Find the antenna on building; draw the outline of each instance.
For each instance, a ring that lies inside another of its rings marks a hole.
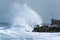
[[[52,13],[51,25],[52,27],[54,18],[54,13]]]
[[[54,14],[53,12],[52,15],[52,19],[54,19],[54,16],[53,18]]]

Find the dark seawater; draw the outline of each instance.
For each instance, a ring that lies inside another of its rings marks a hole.
[[[0,33],[0,40],[33,40],[33,38],[15,38],[8,35],[7,35]]]
[[[0,28],[3,27],[5,28],[2,29],[7,29],[11,27],[11,23],[0,23]]]

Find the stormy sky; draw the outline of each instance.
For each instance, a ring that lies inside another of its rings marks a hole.
[[[43,19],[43,23],[50,23],[52,16],[52,12],[54,14],[53,17],[55,19],[60,19],[60,0],[14,0],[10,1],[12,0],[0,0],[0,21],[4,21],[6,19],[3,18],[6,13],[7,13],[11,16],[12,15],[8,13],[9,11],[8,12],[9,8],[8,9],[9,5],[13,3],[13,1],[14,1],[20,2],[21,4],[25,3],[38,13],[42,18]]]

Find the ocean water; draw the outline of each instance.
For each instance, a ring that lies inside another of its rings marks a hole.
[[[60,40],[60,33],[35,33],[31,32],[33,33],[26,33],[22,35],[23,34],[19,35],[15,35],[17,34],[14,35],[14,34],[9,35],[0,33],[0,40]],[[15,36],[12,36],[13,35]]]
[[[9,4],[9,7],[7,6],[7,8],[9,8],[9,10],[8,13],[6,13],[6,14],[2,15],[2,21],[4,19],[4,21],[0,23],[0,40],[34,40],[35,39],[33,35],[31,35],[32,31],[35,25],[39,25],[42,24],[42,19],[41,19],[40,15],[37,14],[38,13],[31,9],[26,3],[25,3],[21,5],[21,3],[13,2],[11,5],[9,3],[6,3]],[[6,10],[6,9],[3,9]],[[6,0],[7,1],[7,0]],[[6,6],[6,5],[5,5]],[[5,8],[5,7],[4,8]]]
[[[4,10],[2,12],[5,12],[6,11],[7,12],[6,10],[9,9],[8,13],[4,13],[4,14],[2,14],[2,19],[1,19],[3,21],[2,23],[0,23],[0,40],[59,40],[60,37],[60,33],[38,33],[38,32],[32,32],[33,28],[35,27],[35,25],[41,25],[43,20],[42,19],[40,15],[38,15],[38,13],[32,9],[31,7],[28,6],[27,3],[23,3],[23,4],[16,2],[16,0],[15,1],[13,0],[13,1],[12,0],[11,1],[9,1],[9,3],[7,2],[6,1],[8,1],[8,0],[5,1],[3,0],[3,2],[2,2],[4,4],[4,7],[1,8],[1,9],[4,8]],[[7,6],[7,8],[5,8],[5,6]],[[7,4],[5,5],[5,3]],[[11,3],[10,5],[9,3]],[[9,5],[7,6],[7,5]],[[10,6],[8,7],[8,6]],[[14,2],[13,1],[14,1]],[[5,2],[5,3],[4,3]],[[4,21],[3,21],[4,20]]]

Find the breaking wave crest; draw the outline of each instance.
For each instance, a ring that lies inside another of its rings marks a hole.
[[[33,10],[29,7],[28,8],[27,4],[20,5],[20,3],[15,3],[12,5],[11,6],[10,10],[11,8],[11,13],[15,14],[13,16],[13,22],[11,23],[13,23],[12,27],[14,27],[16,25],[20,25],[20,27],[22,23],[22,28],[24,25],[24,28],[28,29],[32,31],[32,30],[34,27],[34,25],[41,25],[42,21],[41,17]]]

